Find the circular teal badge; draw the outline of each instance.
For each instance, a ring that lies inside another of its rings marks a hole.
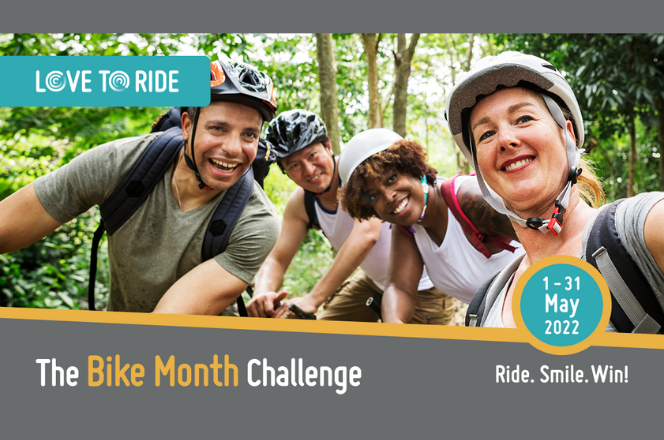
[[[600,287],[594,277],[580,267],[570,264],[552,264],[540,269],[530,277],[523,290],[520,300],[521,317],[529,332],[542,343],[557,347],[568,347],[581,343],[594,333],[603,317],[604,301]]]

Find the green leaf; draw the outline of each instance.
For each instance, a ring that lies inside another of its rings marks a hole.
[[[65,293],[60,292],[58,295],[62,300],[70,309],[74,309],[75,307],[74,301]]]

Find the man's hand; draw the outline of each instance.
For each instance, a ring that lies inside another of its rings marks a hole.
[[[292,304],[296,304],[303,312],[315,314],[318,310],[319,305],[315,300],[312,294],[308,294],[302,297],[292,299],[286,302],[274,313],[273,318],[280,319],[287,319],[292,318],[293,312],[290,311],[288,307]]]
[[[246,306],[248,317],[272,317],[275,312],[275,306],[278,306],[281,301],[286,298],[288,291],[282,290],[281,292],[277,293],[273,291],[267,292],[260,294],[256,294]]]

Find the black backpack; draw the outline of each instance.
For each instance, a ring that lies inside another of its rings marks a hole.
[[[305,210],[307,215],[309,219],[307,226],[308,229],[316,228],[320,230],[324,233],[319,223],[317,215],[315,208],[315,201],[317,194],[304,189],[304,198]],[[338,180],[341,182],[341,179]]]
[[[307,229],[318,228],[316,229],[321,229],[318,220],[315,208],[315,193],[311,192],[307,190],[304,190],[304,196],[305,210],[308,217],[309,221],[307,225]]]
[[[110,236],[128,220],[147,198],[166,171],[172,164],[184,144],[180,122],[180,110],[174,106],[153,125],[152,132],[166,130],[152,142],[142,154],[129,173],[104,203],[100,205],[101,219],[100,224],[93,236],[88,294],[89,310],[95,310],[94,299],[98,245],[105,231]],[[202,248],[202,260],[205,261],[224,251],[234,227],[249,199],[253,190],[254,179],[263,187],[264,178],[268,175],[270,165],[276,161],[276,155],[267,140],[259,139],[257,156],[249,169],[226,193],[216,209],[205,232]],[[248,316],[241,295],[237,299],[238,310],[241,316]]]
[[[658,300],[643,274],[622,244],[618,235],[615,224],[616,207],[625,199],[621,199],[601,210],[597,217],[587,242],[585,260],[597,268],[604,278],[611,291],[612,309],[610,320],[618,332],[627,333],[664,333],[664,313]],[[466,326],[480,326],[486,309],[487,295],[496,279],[501,278],[506,282],[504,278],[512,274],[498,271],[483,283],[474,296],[468,308],[465,322]]]

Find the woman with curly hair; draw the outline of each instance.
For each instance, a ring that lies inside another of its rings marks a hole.
[[[383,296],[382,313],[384,322],[405,323],[413,313],[413,305],[417,296],[417,282],[425,266],[436,288],[464,302],[468,303],[485,278],[506,265],[523,252],[507,217],[498,213],[485,202],[474,176],[457,176],[452,179],[436,178],[436,171],[426,163],[426,156],[422,147],[416,143],[403,140],[398,134],[386,129],[371,129],[356,135],[343,150],[339,164],[340,176],[346,184],[339,192],[342,207],[354,218],[362,220],[377,217],[399,227],[392,228],[392,244],[387,287]]]

